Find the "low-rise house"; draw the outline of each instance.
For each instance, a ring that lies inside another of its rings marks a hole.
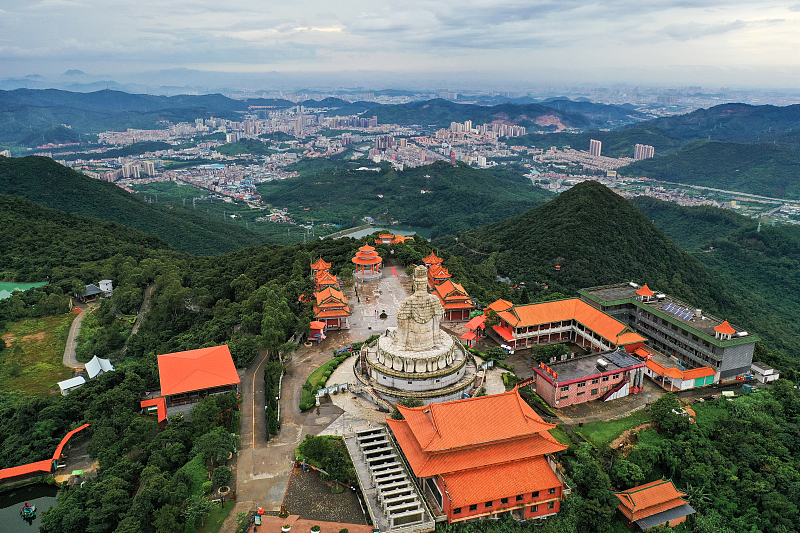
[[[765,363],[756,361],[751,364],[751,374],[754,379],[764,384],[769,384],[778,379],[780,373]]]
[[[673,527],[686,521],[686,516],[695,512],[688,502],[683,499],[686,495],[677,491],[673,483],[668,480],[660,480],[623,491],[615,494],[621,502],[618,508],[624,522],[630,528],[636,526],[643,531],[658,525],[665,525]]]

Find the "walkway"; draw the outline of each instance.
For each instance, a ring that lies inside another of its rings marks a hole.
[[[78,370],[83,370],[86,366],[77,360],[75,353],[77,345],[77,338],[79,334],[82,321],[85,316],[97,309],[97,302],[92,302],[82,309],[72,322],[70,328],[62,361],[64,366]]]

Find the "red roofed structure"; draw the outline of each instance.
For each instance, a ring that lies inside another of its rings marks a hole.
[[[167,416],[166,399],[163,397],[156,398],[142,401],[140,405],[145,411],[146,414],[156,414],[159,423],[162,423],[167,420]]]
[[[331,263],[326,262],[320,257],[318,260],[310,265],[311,266],[312,274],[315,275],[320,271],[328,271],[331,267]]]
[[[347,300],[342,292],[331,287],[329,287],[314,293],[316,302],[313,308],[313,316],[316,321],[324,322],[329,329],[348,329],[348,318],[351,314]]]
[[[696,511],[683,498],[685,494],[678,492],[672,482],[668,480],[659,480],[624,491],[616,494],[621,503],[618,508],[623,520],[630,529],[635,523],[642,530],[646,530],[657,525],[666,525],[672,527],[684,522],[687,516]]]
[[[443,261],[442,259],[436,256],[434,252],[431,252],[428,256],[423,259],[423,264],[430,269],[431,265],[437,264],[441,264]]]
[[[227,345],[219,346],[161,355],[158,356],[158,364],[162,398],[164,396],[168,417],[177,412],[188,412],[191,407],[186,407],[211,394],[220,394],[230,391],[237,391],[240,380]]]
[[[433,288],[437,285],[442,283],[451,278],[451,275],[448,270],[439,264],[432,264],[428,270],[428,283],[429,287]]]
[[[669,391],[674,391],[687,390],[692,388],[711,384],[719,380],[719,374],[710,366],[701,367],[687,370],[679,368],[676,366],[667,366],[654,359],[649,359],[646,363],[645,374],[662,387]]]
[[[727,320],[724,320],[722,323],[714,327],[714,331],[716,332],[716,338],[723,339],[730,339],[732,335],[736,333],[736,330],[731,326]]]
[[[72,436],[91,425],[87,423],[67,433],[62,439],[53,454],[52,458],[23,465],[7,468],[0,470],[0,483],[23,480],[32,477],[50,474],[55,468],[55,464],[61,456],[64,448]]]
[[[315,280],[316,288],[318,291],[328,287],[339,288],[339,283],[337,277],[328,271],[322,270],[315,273]]]
[[[355,275],[363,280],[376,279],[381,276],[382,260],[373,246],[366,245],[359,248],[358,252],[351,260],[356,266]]]
[[[472,310],[474,309],[471,298],[464,288],[459,284],[447,279],[446,281],[433,287],[433,292],[439,299],[445,311],[443,318],[444,321],[459,321],[468,319]]]
[[[405,420],[387,419],[391,431],[407,461],[424,490],[427,499],[452,522],[492,516],[508,513],[519,519],[548,516],[557,513],[565,491],[564,478],[551,455],[567,448],[552,437],[548,430],[556,426],[542,421],[515,389],[506,393],[428,405],[415,408],[398,407]]]

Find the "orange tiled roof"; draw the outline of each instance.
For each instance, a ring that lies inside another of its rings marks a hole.
[[[505,328],[499,325],[495,325],[491,328],[505,340],[510,341],[514,340],[514,336],[512,332],[507,328]]]
[[[47,474],[51,473],[52,463],[51,459],[44,460],[19,466],[7,468],[0,470],[0,480],[2,480],[35,473]]]
[[[439,264],[432,264],[429,270],[429,276],[433,278],[447,278],[451,277],[449,270]]]
[[[331,263],[326,262],[320,257],[317,261],[311,264],[311,269],[314,270],[323,270],[331,268]]]
[[[736,330],[729,324],[727,320],[725,320],[719,325],[713,328],[715,331],[722,334],[735,334]]]
[[[515,306],[503,300],[499,300],[490,306],[503,319],[513,327],[524,327],[574,319],[611,342],[622,345],[637,342],[644,342],[646,339],[638,334],[630,331],[626,325],[577,298]],[[506,310],[499,310],[505,306]]]
[[[161,422],[167,419],[166,399],[163,397],[147,400],[141,402],[140,405],[143,409],[152,406],[157,406],[157,414],[158,422]]]
[[[646,284],[636,291],[636,294],[643,296],[653,296],[654,292],[649,288],[647,284]]]
[[[413,237],[410,236],[396,235],[392,241],[392,243],[405,243],[405,241],[410,239],[413,240]]]
[[[326,325],[325,322],[317,321],[311,321],[310,324],[310,329],[315,330],[320,330],[324,329]]]
[[[347,305],[347,299],[340,290],[335,289],[329,286],[322,290],[314,293],[317,301],[317,306],[336,304]]]
[[[461,284],[455,283],[448,279],[444,282],[434,287],[434,291],[439,295],[440,299],[454,298],[461,299],[468,298],[470,297]]]
[[[162,395],[167,396],[228,385],[239,384],[240,380],[227,345],[212,347],[168,354],[158,355],[158,364]]]
[[[488,307],[497,313],[507,310],[513,307],[513,303],[501,299],[494,302],[490,305]]]
[[[328,271],[318,271],[316,276],[315,281],[317,285],[334,285],[338,283],[337,276],[333,275]]]
[[[314,306],[313,309],[313,317],[317,319],[324,318],[337,318],[349,316],[352,314],[347,306],[341,308],[329,309],[325,309]]]
[[[390,239],[394,238],[394,235],[390,233],[386,233],[388,234],[380,234],[379,237],[381,239]]]
[[[485,328],[485,324],[486,316],[484,315],[477,315],[468,321],[465,325],[466,329],[474,330],[480,328]]]
[[[429,452],[460,448],[499,441],[527,435],[532,435],[551,429],[555,425],[544,422],[522,398],[516,389],[505,393],[475,398],[446,402],[415,408],[398,407],[423,450]],[[488,413],[502,413],[502,416],[487,417]]]
[[[469,302],[459,301],[452,301],[450,302],[443,302],[443,307],[445,310],[468,309],[473,309],[474,306]]]
[[[442,263],[443,260],[435,255],[433,251],[427,257],[422,260],[426,264],[437,264]]]
[[[618,508],[629,520],[638,520],[688,503],[681,499],[685,494],[678,492],[670,480],[659,480],[615,494],[621,502]]]
[[[444,474],[441,476],[446,485],[452,508],[465,507],[471,504],[499,500],[500,498],[531,493],[535,491],[545,491],[550,488],[562,486],[547,463],[545,457],[539,456],[508,463]]]
[[[652,359],[646,362],[646,366],[657,374],[666,376],[674,379],[691,380],[703,377],[715,376],[716,372],[712,367],[707,366],[688,370],[681,370],[676,367],[666,367]]]
[[[711,366],[705,366],[707,367],[702,367],[691,369],[684,371],[684,380],[693,379],[698,379],[696,378],[715,376],[716,372]]]
[[[459,337],[461,339],[463,339],[469,341],[474,340],[478,337],[474,331],[469,331]]]

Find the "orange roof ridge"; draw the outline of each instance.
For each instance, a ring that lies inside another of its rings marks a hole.
[[[167,396],[221,386],[238,384],[240,381],[227,344],[212,347],[160,355],[157,355],[162,395]]]
[[[735,334],[736,330],[730,325],[727,319],[719,325],[713,328],[715,331],[722,334]]]
[[[636,294],[643,296],[653,296],[655,293],[649,288],[647,284],[644,284],[641,288],[636,291]]]

